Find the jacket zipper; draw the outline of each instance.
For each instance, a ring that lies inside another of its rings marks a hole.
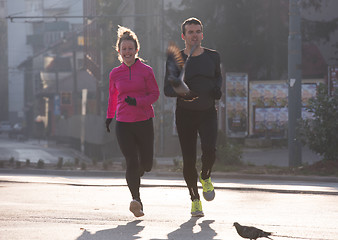
[[[127,67],[129,68],[129,80],[131,80],[131,67]]]

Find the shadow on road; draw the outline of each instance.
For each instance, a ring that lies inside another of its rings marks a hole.
[[[141,238],[137,236],[135,236],[139,233],[144,229],[144,226],[140,226],[136,225],[143,221],[141,220],[137,220],[130,222],[125,225],[119,225],[115,228],[98,231],[93,234],[92,235],[89,231],[85,230],[82,235],[77,238],[76,240],[101,240],[111,239],[128,240],[132,240]]]
[[[153,240],[158,240],[179,239],[192,239],[199,240],[197,239],[204,240],[212,240],[217,234],[214,229],[213,229],[209,226],[215,221],[213,220],[205,220],[198,224],[196,223],[199,218],[195,217],[193,217],[181,225],[180,224],[180,228],[168,234],[168,238],[166,239],[150,239]],[[199,229],[194,229],[197,224],[201,228]]]

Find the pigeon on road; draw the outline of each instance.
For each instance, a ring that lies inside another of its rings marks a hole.
[[[255,240],[258,238],[264,237],[270,239],[272,238],[268,237],[273,234],[270,232],[266,232],[260,229],[250,226],[243,226],[236,222],[232,225],[235,226],[237,232],[241,237],[246,238],[251,240]]]

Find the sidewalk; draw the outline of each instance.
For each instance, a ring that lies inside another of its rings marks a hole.
[[[289,153],[287,147],[282,147],[260,148],[251,148],[245,147],[243,149],[242,160],[244,163],[251,164],[257,166],[269,166],[284,167],[288,167],[289,163]],[[307,147],[302,147],[302,163],[310,165],[321,160],[321,156],[320,156],[313,152]],[[156,158],[159,164],[168,165],[172,165],[174,157],[170,158]]]
[[[120,176],[124,177],[125,171],[122,169],[121,164],[122,159],[118,159],[118,162],[113,163],[119,167],[106,170],[90,170],[84,171],[77,167],[72,170],[56,170],[54,166],[52,169],[30,169],[22,167],[21,169],[10,168],[10,169],[0,169],[0,174],[15,174],[40,175],[46,175],[84,177],[105,177]],[[284,148],[244,148],[243,153],[242,162],[249,163],[258,166],[269,166],[288,167],[288,150],[285,146]],[[234,173],[213,172],[213,179],[239,179],[252,180],[275,181],[273,180],[284,181],[311,182],[338,182],[338,177],[302,176],[278,175],[256,174],[243,174],[232,172]],[[25,143],[35,147],[29,151],[37,153],[37,148],[47,152],[53,159],[46,162],[54,161],[55,167],[59,156],[63,156],[65,162],[69,159],[73,160],[76,157],[90,164],[92,160],[80,152],[64,145],[56,144],[52,141],[47,141],[29,140]],[[157,162],[158,168],[155,166],[151,174],[157,177],[170,177],[172,176],[182,178],[182,172],[172,172],[174,164],[173,159],[176,157],[170,157],[164,158],[155,156]],[[303,163],[311,164],[320,160],[320,157],[313,153],[307,148],[302,148]]]
[[[228,173],[220,172],[213,172],[213,180],[216,189],[224,189],[244,191],[262,191],[284,193],[296,193],[317,194],[338,195],[338,177],[304,176],[277,175],[257,174]],[[119,167],[120,170],[83,170],[79,169],[69,170],[43,169],[27,169],[23,168],[19,169],[0,169],[0,181],[21,182],[40,182],[73,185],[92,186],[111,186],[111,178],[120,179],[119,183],[125,186],[125,171]],[[155,167],[152,172],[146,173],[144,178],[142,178],[142,184],[149,187],[169,187],[173,186],[178,187],[187,187],[183,179],[182,172],[163,171],[163,169],[172,168],[174,164],[173,158],[156,158],[157,164],[162,170]],[[242,161],[248,163],[254,164],[257,166],[269,165],[286,167],[288,164],[288,148],[244,148]],[[57,145],[52,142],[49,143],[40,141],[40,142],[32,140],[28,144],[44,147],[48,147],[49,151],[57,150],[66,156],[78,157],[89,161],[91,160],[80,152],[61,145]],[[305,163],[312,163],[320,160],[319,157],[308,149],[303,149],[303,158]],[[151,179],[159,180],[157,185],[148,185]]]
[[[58,144],[54,141],[48,140],[28,139],[24,141],[16,141],[1,137],[0,140],[0,145],[3,149],[7,149],[8,151],[4,153],[2,152],[3,156],[1,156],[0,160],[5,160],[12,157],[21,162],[25,162],[27,158],[32,163],[37,163],[39,159],[43,160],[46,164],[56,164],[61,156],[64,161],[72,161],[76,158],[80,159],[86,163],[90,163],[93,161],[91,159],[81,152],[63,144]]]
[[[245,163],[252,164],[258,166],[262,166],[266,165],[268,166],[287,167],[289,163],[288,151],[288,147],[281,147],[259,148],[252,148],[244,147],[243,150],[242,161]],[[90,163],[91,159],[79,151],[71,148],[67,146],[61,144],[57,144],[53,141],[30,139],[25,142],[25,143],[48,150],[58,150],[60,151],[59,155],[65,159],[63,160],[78,158],[84,160],[88,163]],[[321,157],[316,154],[306,147],[302,147],[302,163],[308,164],[312,164],[316,162],[321,160]],[[173,160],[176,156],[170,157],[159,157],[155,156],[158,163],[164,165],[174,165]],[[58,156],[52,156],[57,159]]]
[[[282,147],[278,148],[274,147],[275,148],[243,148],[243,157],[242,161],[246,163],[250,163],[258,166],[271,165],[269,166],[288,167],[289,155],[288,157],[289,152],[287,147]],[[313,152],[307,147],[302,147],[302,163],[305,164],[309,164],[309,165],[321,160],[321,156],[320,156]]]

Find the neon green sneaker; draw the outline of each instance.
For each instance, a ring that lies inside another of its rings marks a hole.
[[[212,201],[215,197],[215,193],[213,185],[210,177],[207,179],[203,180],[200,174],[199,179],[202,185],[203,189],[203,196],[206,201]]]
[[[202,210],[202,205],[200,200],[198,199],[196,199],[192,201],[191,213],[192,217],[203,217],[204,215],[203,211]]]

